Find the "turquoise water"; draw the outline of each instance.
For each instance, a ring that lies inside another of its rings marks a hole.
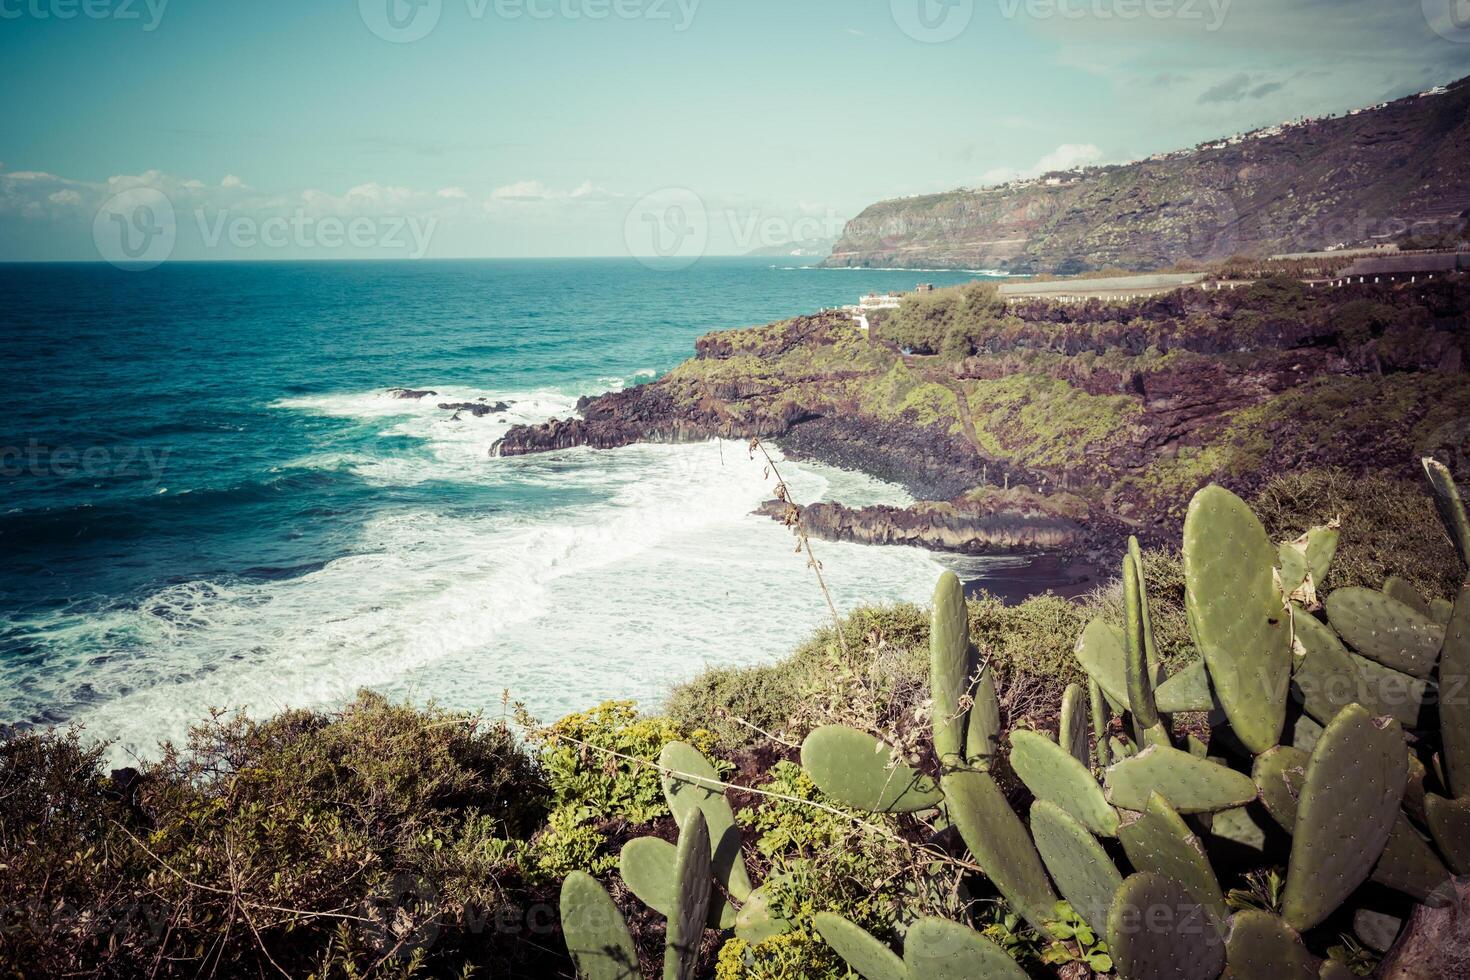
[[[511,424],[571,415],[578,396],[649,381],[690,355],[697,335],[854,301],[860,293],[969,280],[968,274],[795,269],[764,259],[723,259],[671,273],[620,260],[166,265],[142,274],[93,265],[0,266],[0,326],[8,366],[0,447],[0,722],[83,722],[95,736],[117,740],[114,757],[149,753],[159,736],[177,737],[211,705],[265,711],[337,703],[362,686],[463,707],[498,707],[504,691],[547,718],[612,697],[656,702],[672,684],[709,664],[760,663],[789,650],[822,620],[824,603],[785,529],[750,514],[772,485],[739,443],[581,450],[521,459],[492,459],[486,450]],[[923,598],[938,570],[932,556],[912,549],[818,545],[839,602]],[[799,499],[903,502],[903,490],[858,475],[793,462],[785,474]],[[454,421],[438,402],[511,401],[508,411]],[[438,391],[421,402],[391,398],[386,390],[401,386]]]

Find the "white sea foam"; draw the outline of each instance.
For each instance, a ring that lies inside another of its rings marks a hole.
[[[355,447],[290,461],[292,468],[347,469],[374,483],[411,484],[426,481],[503,484],[529,503],[519,510],[389,512],[367,521],[353,554],[298,577],[265,581],[191,582],[167,587],[135,606],[101,614],[59,614],[43,629],[56,650],[93,651],[47,673],[48,691],[31,691],[41,704],[72,705],[94,735],[118,739],[114,760],[149,754],[158,737],[178,737],[212,705],[264,714],[286,707],[339,704],[361,686],[462,707],[494,709],[505,690],[546,719],[612,697],[656,703],[672,684],[709,665],[766,662],[792,649],[824,619],[825,603],[788,530],[750,512],[771,494],[772,481],[741,443],[725,441],[675,446],[641,445],[604,453],[584,449],[513,459],[490,458],[487,447],[510,423],[571,415],[574,399],[556,392],[497,393],[437,387],[438,395],[415,402],[368,393],[284,400],[276,408],[356,419],[381,436],[411,436],[411,451]],[[932,556],[917,550],[818,542],[824,573],[841,608],[867,601],[924,599],[938,570]],[[785,461],[781,468],[797,500],[836,499],[852,504],[907,502],[903,490],[859,474]],[[437,402],[514,400],[511,412],[451,423]],[[538,486],[574,496],[574,502],[533,504]]]

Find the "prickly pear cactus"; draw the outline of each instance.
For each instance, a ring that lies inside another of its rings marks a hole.
[[[1059,728],[1059,744],[1085,767],[1090,766],[1091,762],[1088,738],[1088,708],[1086,695],[1081,685],[1073,683],[1067,686],[1064,692],[1061,705]]]
[[[1136,555],[1138,548],[1136,539],[1130,539],[1130,554],[1125,558],[1123,570],[1125,618],[1126,679],[1129,701],[1140,743],[1146,745],[1170,745],[1169,731],[1161,718],[1154,699],[1153,669],[1153,641],[1146,594],[1142,579],[1141,565]]]
[[[801,765],[823,792],[848,805],[871,812],[906,813],[932,808],[944,799],[936,782],[915,769],[892,759],[892,750],[882,742],[862,732],[842,726],[825,726],[812,731],[804,741],[801,752]]]
[[[1339,907],[1343,900],[1367,879],[1387,843],[1399,812],[1407,776],[1406,752],[1399,724],[1387,718],[1375,719],[1359,705],[1348,706],[1329,724],[1311,755],[1298,804],[1283,904],[1283,918],[1300,932],[1318,924]]]
[[[1223,980],[1317,980],[1321,961],[1307,950],[1299,934],[1277,916],[1257,910],[1244,910],[1236,914],[1231,921],[1226,948],[1227,968]]]
[[[738,902],[742,900],[752,891],[741,848],[741,836],[731,807],[720,784],[716,770],[698,750],[686,743],[674,741],[667,744],[660,754],[659,762],[665,769],[687,775],[675,776],[668,770],[662,774],[662,783],[665,797],[678,825],[683,828],[696,810],[703,815],[712,846],[712,861],[715,876]]]
[[[1208,760],[1198,758],[1185,751],[1161,746],[1152,746],[1132,757],[1114,764],[1106,773],[1107,798],[1114,806],[1140,812],[1146,809],[1150,795],[1157,790],[1181,813],[1198,813],[1222,810],[1245,805],[1256,797],[1257,787],[1250,777]]]
[[[1109,750],[1108,737],[1111,716],[1107,701],[1100,687],[1095,680],[1089,679],[1088,694],[1097,766],[1103,770],[1111,763],[1111,755]]]
[[[967,735],[967,697],[978,665],[968,634],[968,616],[961,583],[951,571],[941,576],[934,595],[930,636],[931,658],[931,686],[934,750],[945,767],[963,766]]]
[[[1215,711],[1219,706],[1212,693],[1206,666],[1201,659],[1172,675],[1155,689],[1155,700],[1158,711],[1165,714],[1193,711]]]
[[[696,809],[690,812],[681,829],[676,855],[673,915],[668,917],[663,980],[695,980],[698,970],[698,960],[712,887],[711,841],[703,812]]]
[[[1426,680],[1397,671],[1349,652],[1334,631],[1304,610],[1293,608],[1292,620],[1299,651],[1293,672],[1293,691],[1305,711],[1320,723],[1326,724],[1345,706],[1358,702],[1375,715],[1391,715],[1406,726],[1414,725],[1418,719],[1428,684]]]
[[[1123,878],[1095,836],[1058,805],[1045,800],[1038,800],[1030,811],[1031,829],[1038,850],[1057,888],[1080,917],[1100,936],[1106,934],[1108,912]]]
[[[1153,872],[1182,885],[1195,901],[1223,922],[1230,915],[1222,891],[1202,845],[1182,819],[1161,794],[1154,792],[1150,796],[1146,809],[1120,828],[1119,836],[1132,866],[1138,871]]]
[[[1088,623],[1076,645],[1075,655],[1085,671],[1101,688],[1113,708],[1120,711],[1128,707],[1126,656],[1122,635],[1100,618]]]
[[[1045,735],[1037,732],[1018,729],[1011,734],[1012,750],[1010,756],[1012,769],[1038,799],[1048,800],[1064,808],[1090,831],[1102,836],[1117,836],[1119,815],[1107,801],[1101,788],[1087,767]]]
[[[1328,596],[1325,604],[1330,624],[1344,640],[1362,655],[1384,666],[1419,677],[1425,677],[1432,671],[1444,640],[1444,628],[1398,600],[1372,589],[1352,587],[1335,590]]]
[[[966,739],[966,755],[969,765],[982,769],[988,769],[998,749],[998,745],[1002,734],[1000,708],[996,690],[993,671],[987,667],[983,671],[975,687],[972,706],[969,712]]]
[[[1110,951],[1123,980],[1217,980],[1225,965],[1224,926],[1194,900],[1181,884],[1152,873],[1138,873],[1126,879],[1120,888],[1109,915],[1107,936]]]
[[[1018,913],[1043,934],[1049,934],[1049,923],[1057,898],[1048,881],[1039,856],[1026,828],[1011,808],[1003,793],[988,774],[979,772],[956,772],[943,776],[942,784],[951,819],[971,853],[995,886]]]
[[[667,918],[673,915],[676,877],[677,848],[669,842],[653,837],[638,837],[625,844],[620,854],[619,870],[624,883],[642,903]],[[708,926],[718,929],[732,929],[736,923],[736,912],[718,889],[711,896]]]
[[[1423,458],[1422,464],[1428,477],[1441,518],[1447,528],[1464,564],[1470,567],[1470,522],[1452,475],[1446,466],[1434,458]]]
[[[1284,725],[1291,665],[1290,632],[1275,579],[1276,552],[1259,520],[1241,499],[1216,485],[1200,490],[1191,501],[1184,527],[1183,560],[1186,583],[1186,607],[1196,644],[1204,657],[1215,692],[1239,740],[1250,752],[1261,753],[1278,743]]]
[[[1027,975],[1003,949],[977,932],[959,923],[939,918],[928,917],[919,920],[909,929],[904,942],[904,963],[910,980],[1027,980]]]
[[[821,937],[851,968],[867,980],[907,980],[908,972],[902,959],[884,944],[850,921],[835,913],[821,912],[814,917],[815,928]]]
[[[1454,605],[1446,630],[1439,672],[1439,690],[1440,733],[1443,745],[1442,765],[1449,790],[1457,797],[1470,797],[1470,591],[1463,591]]]
[[[564,936],[579,978],[583,980],[640,980],[641,975],[635,946],[622,915],[601,885],[585,872],[574,871],[564,880],[560,897],[560,911]]]

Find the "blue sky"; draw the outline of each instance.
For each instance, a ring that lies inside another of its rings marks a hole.
[[[1444,20],[1444,0],[257,0],[0,0],[0,177],[0,259],[97,259],[98,210],[119,191],[142,188],[166,201],[177,229],[170,258],[613,255],[640,250],[641,207],[674,199],[702,212],[709,252],[737,252],[790,239],[837,234],[843,221],[878,199],[998,181],[1046,166],[1126,160],[1287,118],[1369,104],[1470,74],[1470,32]]]

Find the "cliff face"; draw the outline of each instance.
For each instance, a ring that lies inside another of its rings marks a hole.
[[[1419,455],[1445,448],[1452,462],[1464,456],[1470,416],[1470,382],[1462,368],[1470,341],[1470,281],[1463,278],[1314,290],[1286,279],[1225,292],[1188,290],[1134,303],[1061,306],[1040,302],[1016,305],[975,340],[975,354],[961,358],[902,355],[879,322],[870,337],[840,314],[826,314],[701,337],[696,356],[654,383],[583,401],[580,418],[512,429],[493,451],[511,456],[581,446],[608,448],[639,442],[761,437],[777,439],[787,452],[865,471],[905,484],[923,503],[904,511],[813,506],[800,517],[815,535],[975,552],[1085,550],[1131,531],[1161,540],[1176,532],[1190,494],[1211,480],[1246,493],[1286,471],[1327,465],[1413,476]]]
[[[1393,237],[1420,223],[1438,227],[1470,209],[1470,78],[1439,94],[1408,98],[1344,117],[1318,120],[1228,145],[1216,144],[1161,160],[1088,170],[1081,175],[1057,175],[1060,185],[1036,184],[940,194],[878,203],[852,219],[825,266],[996,268],[1015,272],[1067,274],[1108,267],[1151,271],[1181,262],[1218,260],[1236,254],[1280,254]]]

